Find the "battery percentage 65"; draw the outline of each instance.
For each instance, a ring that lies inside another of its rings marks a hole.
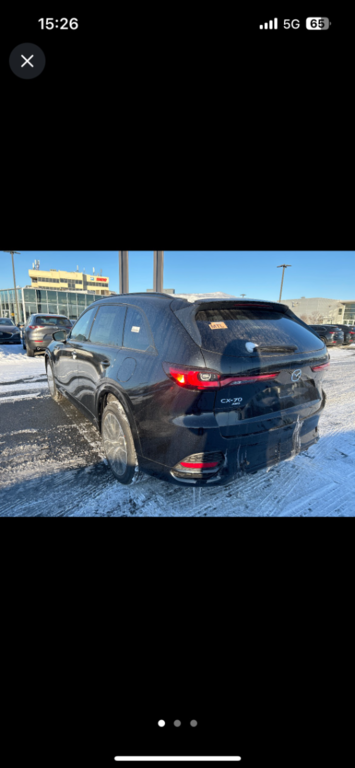
[[[316,30],[325,29],[323,30],[329,29],[330,23],[329,18],[323,17],[308,17],[306,20],[306,28],[310,30]]]

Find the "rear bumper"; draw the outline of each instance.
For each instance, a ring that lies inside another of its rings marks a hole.
[[[38,343],[37,344],[36,340],[30,339],[25,339],[25,344],[30,350],[34,351],[41,350],[45,350],[53,340],[53,339],[46,340]]]
[[[212,430],[214,435],[209,435],[207,441],[205,436],[200,438],[200,446],[194,439],[193,452],[204,451],[220,451],[225,455],[224,463],[215,475],[210,475],[202,479],[194,479],[192,474],[177,478],[175,469],[143,457],[138,457],[141,468],[149,474],[176,485],[194,485],[195,487],[225,485],[237,479],[244,474],[251,473],[277,464],[281,461],[291,459],[299,453],[306,450],[319,439],[318,430],[318,424],[321,413],[324,407],[325,397],[320,409],[310,417],[261,433],[234,438],[225,438],[220,436],[219,430]],[[189,447],[188,435],[185,443],[181,437],[182,453],[189,455]]]

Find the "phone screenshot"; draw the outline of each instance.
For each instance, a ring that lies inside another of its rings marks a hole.
[[[355,265],[353,241],[351,121],[354,13],[326,5],[264,4],[262,8],[174,4],[47,4],[5,7],[1,19],[2,147],[2,211],[0,265],[0,524],[2,533],[3,765],[147,768],[243,768],[350,765],[351,759],[352,624],[351,519],[354,515],[355,353]]]

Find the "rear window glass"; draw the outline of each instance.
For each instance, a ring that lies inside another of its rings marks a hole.
[[[247,354],[246,343],[251,342],[258,345],[271,346],[297,346],[297,351],[302,353],[320,348],[320,342],[311,330],[308,330],[282,313],[272,310],[235,308],[237,309],[211,309],[199,311],[196,316],[196,322],[201,335],[202,347],[210,351],[235,356],[242,356]]]
[[[14,324],[11,319],[0,318],[0,323],[1,325],[5,325],[9,326],[14,325]]]
[[[50,326],[67,327],[71,325],[69,321],[65,318],[61,317],[48,316],[50,317],[42,316],[37,316],[36,321],[37,324],[45,326],[46,325]]]

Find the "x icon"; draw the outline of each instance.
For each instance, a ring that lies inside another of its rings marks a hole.
[[[21,53],[21,56],[24,60],[24,64],[21,65],[21,68],[28,64],[33,68],[34,66],[35,65],[31,64],[30,59],[34,58],[32,54],[28,59],[23,55]]]

